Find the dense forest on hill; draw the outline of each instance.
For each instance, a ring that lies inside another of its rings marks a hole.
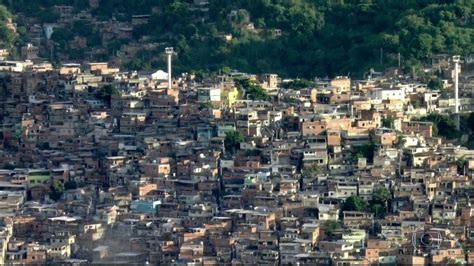
[[[114,0],[101,0],[98,8],[90,11],[96,20],[108,20],[131,21],[132,15],[151,14],[149,23],[134,28],[134,38],[138,40],[145,35],[150,37],[146,40],[174,46],[177,51],[176,66],[179,71],[234,69],[255,73],[274,72],[284,76],[299,77],[331,76],[349,73],[354,76],[361,76],[372,67],[379,69],[390,66],[397,66],[400,58],[402,66],[412,68],[437,53],[471,55],[474,49],[474,28],[473,9],[474,1],[470,0],[231,0],[209,0],[209,4],[199,5],[200,0],[136,0],[132,1]],[[77,11],[89,8],[89,0],[15,0],[9,8],[13,14],[22,13],[37,17],[40,22],[52,22],[57,19],[52,6],[64,4],[73,5]],[[131,68],[153,68],[162,63],[158,61],[147,62],[151,55],[142,54],[127,64]],[[56,39],[69,38],[77,34],[88,35],[97,34],[96,30],[88,29],[91,25],[86,23],[80,32],[74,27]],[[88,46],[101,45],[96,36],[96,41]]]

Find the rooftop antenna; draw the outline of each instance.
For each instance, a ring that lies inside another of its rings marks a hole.
[[[453,55],[454,68],[454,72],[455,100],[455,114],[456,124],[457,130],[460,130],[460,126],[459,107],[459,74],[460,70],[459,67],[460,57],[459,55],[455,55],[454,57]]]
[[[164,49],[167,56],[168,70],[168,90],[171,90],[172,82],[172,57],[174,54],[174,52],[173,47],[168,47]]]

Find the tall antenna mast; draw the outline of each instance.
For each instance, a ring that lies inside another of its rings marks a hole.
[[[173,47],[168,47],[164,49],[167,56],[168,70],[168,88],[170,91],[172,84],[172,56],[174,53]]]
[[[454,72],[455,100],[455,110],[456,124],[457,130],[460,130],[460,126],[459,107],[459,68],[460,56],[458,55],[454,56],[453,55],[454,68]]]

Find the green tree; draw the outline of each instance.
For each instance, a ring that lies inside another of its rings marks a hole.
[[[130,70],[151,70],[152,68],[150,63],[148,60],[135,57],[134,56],[124,67]]]
[[[0,23],[0,48],[11,48],[13,45],[15,38],[15,36],[13,32],[8,28],[4,25],[1,25]]]
[[[250,16],[247,10],[243,9],[239,9],[235,17],[235,22],[237,25],[241,25],[246,24],[250,22]]]
[[[463,119],[466,121],[465,125],[472,131],[470,132],[474,132],[474,112],[472,113],[470,113],[468,117],[466,118],[468,119]]]
[[[27,30],[26,27],[22,26],[18,26],[20,27],[17,27],[18,38],[17,39],[17,45],[22,46],[27,44],[28,42]]]
[[[96,93],[96,98],[103,101],[106,105],[110,106],[111,104],[112,95],[120,95],[120,93],[118,90],[118,89],[111,85],[105,85],[97,90]]]
[[[60,52],[68,53],[68,45],[69,41],[71,41],[74,35],[74,33],[70,30],[66,28],[55,28],[51,36],[51,40],[54,41],[59,49],[59,53]]]
[[[384,204],[390,200],[391,198],[391,194],[389,190],[384,186],[378,189],[373,192],[373,196],[372,201],[378,203]]]
[[[75,22],[74,20],[72,27],[72,31],[76,34],[86,37],[90,35],[93,32],[92,25],[88,22],[84,20],[76,20]]]
[[[97,30],[93,30],[93,31],[89,33],[90,34],[86,36],[87,44],[89,47],[93,47],[102,45],[102,40],[100,34]]]
[[[443,84],[442,80],[438,78],[433,78],[435,79],[430,79],[430,80],[427,85],[428,88],[432,90],[440,90],[440,92],[443,88]]]
[[[384,217],[385,212],[385,208],[384,205],[377,203],[373,203],[375,204],[371,204],[370,208],[372,213],[374,213],[374,216],[380,219]]]
[[[323,15],[314,8],[308,5],[295,5],[290,7],[288,11],[288,19],[290,28],[294,33],[299,34],[312,34],[316,30],[321,29],[324,24],[324,20]]]
[[[335,221],[326,221],[324,224],[325,235],[329,236],[329,237],[333,236],[334,231],[340,228],[340,226],[339,222]]]
[[[53,23],[59,20],[60,16],[60,14],[51,7],[47,8],[45,8],[40,10],[37,14],[37,17],[40,23]]]
[[[461,132],[456,129],[456,125],[454,120],[448,116],[447,115],[439,114],[430,114],[430,115],[420,118],[420,121],[432,122],[433,124],[433,135],[436,136],[440,136],[444,137],[448,139],[455,139],[460,137],[461,136]]]
[[[241,132],[234,130],[236,131],[231,131],[226,133],[226,136],[224,142],[226,150],[232,152],[233,154],[236,150],[240,149],[240,143],[245,141],[245,139]]]
[[[357,211],[362,212],[366,210],[367,208],[367,204],[360,196],[356,196],[354,195],[349,197],[344,201],[343,208],[344,211]]]
[[[8,10],[4,5],[0,5],[0,22],[5,22],[9,20],[9,19],[13,17],[12,16],[10,12]]]
[[[458,173],[463,174],[461,175],[465,175],[466,164],[467,162],[466,158],[463,156],[462,156],[456,160],[457,169]]]
[[[226,75],[230,74],[232,71],[233,70],[229,67],[227,66],[223,66],[225,67],[222,67],[221,72]]]
[[[354,146],[353,149],[352,154],[354,159],[356,160],[360,158],[367,158],[368,163],[369,162],[373,162],[373,158],[375,153],[376,146],[374,142],[372,141],[371,141],[367,144],[366,144],[359,146]]]
[[[395,126],[395,119],[391,117],[387,117],[382,119],[382,126],[388,128],[392,128],[392,130]]]
[[[397,140],[395,142],[395,147],[398,149],[402,149],[404,146],[406,142],[406,138],[404,136],[400,135],[398,137],[397,135]]]
[[[257,149],[249,149],[245,151],[245,156],[261,156],[262,152],[261,150]]]
[[[200,103],[199,107],[197,108],[201,111],[211,109],[213,107],[212,102],[208,101],[206,102],[204,102]]]
[[[265,90],[259,85],[254,82],[249,80],[250,79],[239,79],[241,80],[236,80],[236,84],[239,90],[245,92],[247,98],[251,100],[267,100],[270,98],[269,97]]]
[[[109,54],[114,54],[121,49],[122,43],[120,40],[111,40],[111,41],[107,43],[107,50]],[[133,59],[140,59],[136,57],[135,56],[132,60],[133,62]],[[135,68],[137,69],[132,69],[135,70],[139,70],[142,68]],[[142,59],[140,62],[143,61]]]
[[[302,176],[305,178],[311,178],[316,176],[322,173],[323,171],[322,167],[320,166],[316,163],[315,163],[308,167],[305,167],[302,171]]]
[[[403,72],[407,74],[411,74],[412,77],[416,78],[420,76],[423,72],[422,67],[423,69],[421,62],[413,58],[411,58],[405,62],[403,68]]]
[[[0,48],[5,48],[9,49],[12,48],[15,41],[15,35],[11,29],[5,24],[9,21],[8,20],[12,18],[11,14],[5,6],[1,5],[0,6]]]
[[[414,49],[414,54],[415,54],[417,58],[428,58],[432,53],[432,46],[433,40],[432,36],[426,33],[421,33],[412,43],[416,49],[416,53]]]
[[[297,80],[293,80],[286,85],[285,87],[292,89],[301,89],[310,88],[315,86],[315,83],[311,81],[304,79],[295,79]]]
[[[52,183],[50,187],[50,191],[49,196],[51,200],[57,201],[61,198],[64,192],[64,187],[63,183],[59,181],[56,181]]]

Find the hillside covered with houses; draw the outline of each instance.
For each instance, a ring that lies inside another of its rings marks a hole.
[[[474,264],[474,122],[473,2],[469,0],[343,0],[133,0],[1,0],[0,11],[0,265],[234,265],[469,265]]]

